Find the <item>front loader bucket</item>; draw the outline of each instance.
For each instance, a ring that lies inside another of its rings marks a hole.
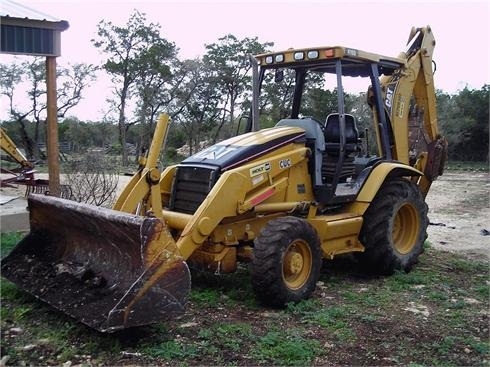
[[[2,275],[26,291],[93,328],[103,332],[108,332],[139,325],[143,325],[170,318],[183,311],[190,289],[190,273],[164,223],[159,218],[135,216],[121,212],[43,195],[30,195],[28,201],[30,216],[30,232],[2,262],[1,267]]]

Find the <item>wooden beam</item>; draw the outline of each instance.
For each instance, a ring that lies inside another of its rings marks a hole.
[[[46,59],[46,74],[47,96],[47,148],[48,162],[49,184],[49,194],[55,196],[60,196],[60,180],[59,157],[58,129],[57,118],[57,103],[56,70],[56,56],[48,56]]]

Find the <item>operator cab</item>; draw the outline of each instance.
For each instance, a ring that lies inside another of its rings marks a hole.
[[[261,122],[268,119],[278,121],[275,126],[294,126],[303,128],[306,134],[307,144],[313,154],[308,163],[316,200],[325,205],[354,201],[373,165],[382,160],[391,160],[391,133],[385,109],[390,101],[383,101],[379,79],[380,75],[390,75],[404,64],[402,60],[342,47],[324,47],[322,48],[290,50],[259,55],[254,58],[254,88],[251,119],[249,126],[250,130],[258,130],[258,106],[265,104],[261,100],[261,90],[270,97],[272,89],[284,99],[284,109],[280,111],[270,111],[268,116],[261,115]],[[346,95],[346,85],[357,84],[364,81],[363,90],[369,90],[362,103],[352,100],[352,96]],[[371,154],[367,138],[374,135],[378,143],[377,156]],[[367,131],[375,115],[377,119],[374,131]],[[359,133],[359,123],[366,129],[363,133]]]

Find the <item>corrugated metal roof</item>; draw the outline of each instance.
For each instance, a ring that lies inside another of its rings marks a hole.
[[[23,19],[42,20],[53,22],[58,22],[61,20],[49,15],[41,12],[10,0],[2,0],[0,3],[0,16],[7,17],[19,18]]]
[[[59,56],[61,53],[61,48],[60,33],[69,27],[68,21],[59,20],[51,16],[10,0],[0,0],[0,53],[32,55],[49,56]]]

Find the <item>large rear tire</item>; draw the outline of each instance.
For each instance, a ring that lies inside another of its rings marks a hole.
[[[254,291],[258,300],[263,304],[274,307],[283,307],[290,302],[297,302],[310,296],[315,289],[320,272],[322,262],[319,238],[314,229],[308,222],[300,218],[292,217],[285,217],[272,220],[263,228],[259,236],[255,239],[254,244],[253,256],[250,268],[251,280]]]
[[[393,178],[383,184],[364,216],[364,220],[360,235],[360,240],[365,247],[365,252],[356,254],[362,265],[370,272],[388,275],[398,270],[409,272],[417,261],[419,256],[423,251],[423,244],[427,237],[427,227],[429,222],[427,217],[428,207],[417,185],[403,178]]]

